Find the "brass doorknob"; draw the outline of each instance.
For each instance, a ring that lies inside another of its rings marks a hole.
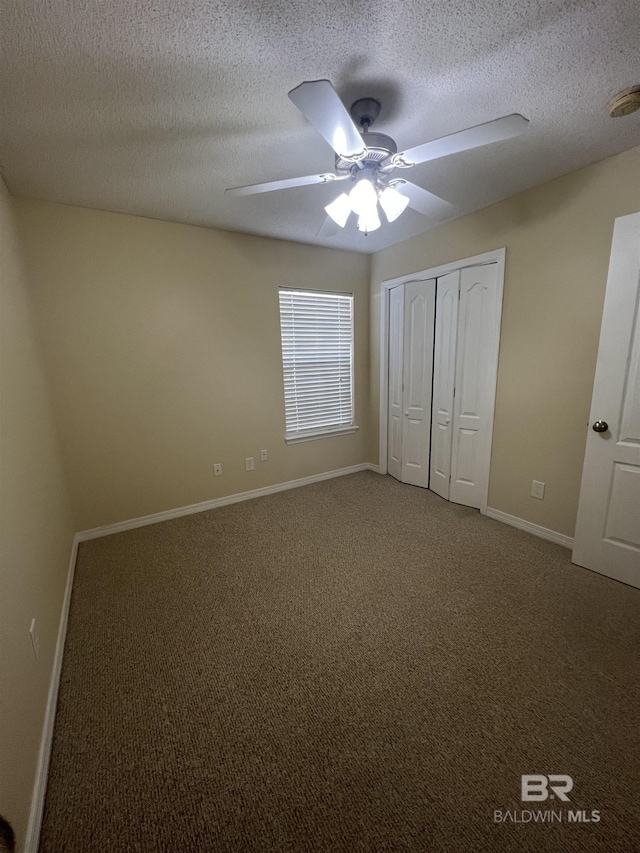
[[[592,426],[592,428],[595,432],[602,433],[608,431],[609,427],[607,421],[597,420]]]

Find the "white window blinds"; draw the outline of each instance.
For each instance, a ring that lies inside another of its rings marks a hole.
[[[279,293],[287,439],[342,429],[353,425],[353,294],[281,289]]]

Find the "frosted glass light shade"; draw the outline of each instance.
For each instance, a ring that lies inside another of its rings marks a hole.
[[[406,208],[410,200],[393,187],[386,187],[380,194],[379,198],[380,204],[384,211],[388,221],[392,222],[400,216]]]
[[[325,211],[338,226],[344,228],[352,209],[350,199],[347,194],[343,193],[332,202],[325,207]]]
[[[358,216],[366,216],[371,212],[376,210],[377,204],[377,194],[375,189],[370,180],[364,178],[359,180],[349,194],[349,198],[352,209]]]
[[[366,233],[377,230],[381,226],[380,218],[377,211],[377,206],[369,209],[366,213],[359,215],[357,222],[357,227],[359,231]]]

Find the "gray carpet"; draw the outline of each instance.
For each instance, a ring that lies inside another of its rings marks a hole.
[[[639,852],[640,592],[570,564],[570,552],[393,479],[366,472],[85,543],[79,548],[40,849],[44,853],[159,853],[355,851],[564,851]],[[535,773],[572,775],[571,802],[521,803],[520,776]],[[494,824],[494,810],[561,810],[562,824]],[[568,824],[567,809],[601,812],[600,823]]]

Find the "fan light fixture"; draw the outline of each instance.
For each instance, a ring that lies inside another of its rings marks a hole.
[[[408,207],[431,220],[444,221],[456,215],[453,205],[417,184],[392,176],[396,170],[406,170],[420,164],[519,136],[526,131],[529,121],[517,112],[431,140],[399,152],[395,140],[385,134],[370,130],[382,110],[380,102],[372,97],[358,98],[348,111],[329,80],[324,79],[303,82],[288,93],[288,97],[312,126],[333,148],[335,155],[335,171],[225,189],[225,193],[233,198],[343,180],[350,182],[350,191],[341,194],[325,208],[328,217],[315,236],[330,237],[337,233],[333,223],[344,229],[352,212],[357,216],[357,229],[366,234],[381,227],[380,204],[388,222],[394,222]],[[611,107],[611,115],[626,115],[638,106],[638,86],[617,96]]]
[[[380,204],[384,211],[389,222],[395,221],[404,211],[409,203],[409,198],[403,195],[393,186],[388,186],[380,193],[379,198]]]
[[[338,226],[344,228],[352,210],[351,202],[349,197],[346,193],[342,193],[335,200],[325,207],[326,212]]]
[[[379,228],[381,224],[378,212],[377,211],[377,207],[374,207],[359,216],[357,220],[357,229],[366,234]]]
[[[394,186],[387,186],[380,190],[376,189],[373,181],[368,175],[356,176],[356,184],[348,195],[344,192],[324,208],[327,213],[339,227],[344,228],[351,212],[357,214],[357,227],[359,231],[366,233],[377,230],[381,225],[380,215],[378,211],[378,201],[389,222],[395,221],[404,211],[409,203],[409,199],[401,194]]]
[[[358,216],[357,223],[358,230],[365,233],[376,230],[380,227],[380,219],[377,211],[378,195],[373,182],[368,175],[363,175],[356,178],[356,184],[349,194],[349,198],[353,212]]]
[[[360,216],[366,215],[377,207],[377,194],[372,181],[367,177],[363,177],[357,180],[355,185],[349,194],[350,201],[353,212]]]

